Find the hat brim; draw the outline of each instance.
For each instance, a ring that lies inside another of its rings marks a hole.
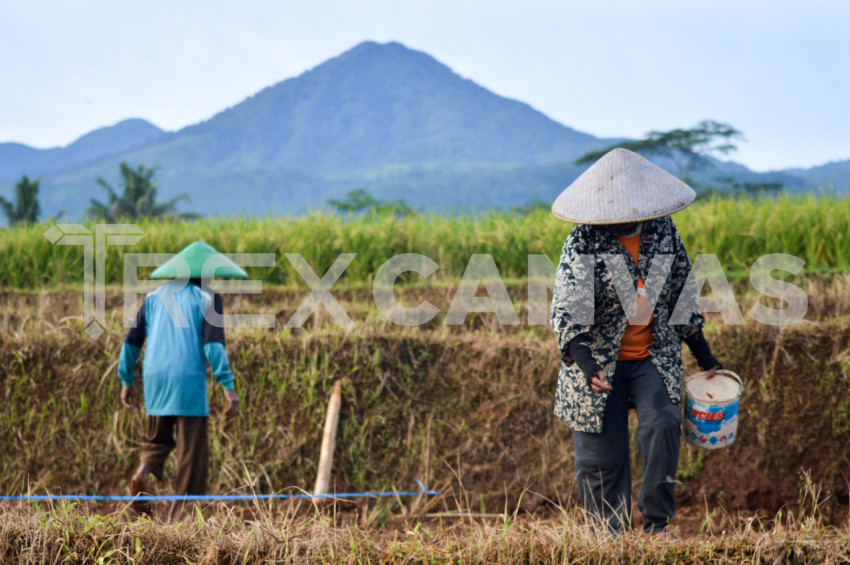
[[[611,225],[635,222],[640,222],[663,217],[671,215],[684,209],[692,204],[696,195],[694,195],[694,198],[678,207],[672,209],[668,212],[660,213],[653,215],[642,216],[631,219],[621,219],[606,221],[583,221],[575,219],[571,219],[564,216],[555,211],[554,206],[551,209],[552,214],[557,218],[563,221],[576,224],[593,225]]]

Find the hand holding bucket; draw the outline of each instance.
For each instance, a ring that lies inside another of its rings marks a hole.
[[[703,449],[717,449],[725,447],[734,442],[737,437],[737,427],[740,395],[742,391],[742,382],[740,377],[732,371],[722,369],[698,373],[686,379],[684,388],[685,396],[685,407],[684,430],[686,441]]]

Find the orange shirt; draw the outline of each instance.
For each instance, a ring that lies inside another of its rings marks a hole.
[[[654,319],[643,291],[644,283],[639,275],[638,282],[637,311],[635,316],[629,319],[620,347],[617,360],[624,361],[646,359],[649,355],[648,347],[655,341],[650,332]],[[641,234],[629,237],[618,237],[619,241],[627,250],[637,266],[638,262]]]

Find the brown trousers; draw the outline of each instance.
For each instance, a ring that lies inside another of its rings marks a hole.
[[[141,462],[147,464],[153,474],[161,481],[163,476],[164,465],[168,456],[176,447],[177,453],[176,475],[174,485],[174,494],[206,494],[209,457],[208,432],[208,417],[170,416],[147,416],[147,433],[141,456]],[[175,430],[177,438],[175,443],[174,434]]]

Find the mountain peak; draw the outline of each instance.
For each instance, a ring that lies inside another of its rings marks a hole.
[[[396,41],[391,41],[383,43],[372,40],[365,40],[351,48],[347,52],[352,52],[375,49],[391,48],[395,49],[400,48],[406,50],[410,50],[401,43]]]
[[[384,72],[390,72],[391,67],[415,68],[430,69],[431,72],[441,72],[457,76],[450,68],[426,53],[409,48],[401,43],[395,41],[384,43],[380,43],[373,41],[363,41],[352,48],[316,67],[310,72],[321,71],[337,72],[339,68],[354,67],[365,70],[378,66]]]
[[[398,53],[417,53],[424,54],[424,53],[411,49],[399,42],[393,41],[382,43],[371,40],[366,40],[343,52],[340,56],[367,54],[395,52]]]
[[[299,76],[281,82],[200,124],[177,134],[194,134],[210,149],[201,153],[211,166],[260,164],[265,168],[320,176],[348,171],[380,170],[386,167],[448,163],[539,164],[573,158],[596,139],[559,124],[524,103],[501,97],[465,78],[431,56],[397,42],[381,43],[367,40]]]

